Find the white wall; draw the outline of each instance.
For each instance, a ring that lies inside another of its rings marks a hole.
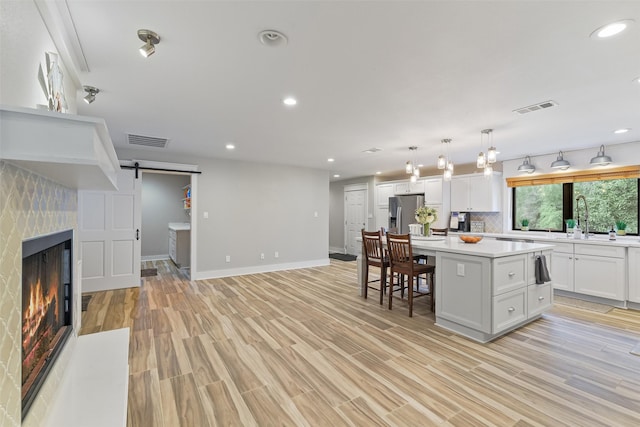
[[[39,104],[47,104],[47,99],[38,82],[38,70],[41,64],[45,64],[45,52],[58,52],[47,30],[33,1],[8,1],[2,0],[0,4],[0,14],[2,21],[0,28],[0,49],[1,53],[0,68],[0,104],[31,108],[35,108]],[[68,75],[67,69],[60,58],[60,63],[64,77],[64,87],[69,113],[76,113],[77,109],[76,101],[78,88],[74,84]],[[43,65],[45,72],[47,67]]]
[[[142,211],[141,238],[141,255],[143,259],[148,258],[156,259],[164,257],[168,259],[168,222],[190,222],[189,211],[183,208],[183,188],[190,183],[191,177],[187,175],[162,174],[143,172],[142,177],[142,186],[141,207]]]
[[[192,279],[200,279],[328,264],[329,184],[329,171],[288,166],[216,159],[206,159],[162,153],[124,149],[117,149],[118,158],[122,160],[135,159],[197,165],[202,174],[192,176],[193,192],[191,224],[193,228],[192,235],[196,253],[195,264],[191,266]],[[225,262],[227,254],[231,259],[230,263]],[[259,258],[263,252],[266,259]],[[274,258],[277,250],[279,258]],[[208,218],[203,218],[206,211]]]

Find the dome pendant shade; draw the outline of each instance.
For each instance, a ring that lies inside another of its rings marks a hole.
[[[552,161],[551,168],[565,170],[569,168],[571,166],[569,162],[563,158],[563,153],[561,150],[558,154],[557,160],[553,162]]]
[[[605,155],[604,149],[604,145],[601,145],[598,153],[596,157],[594,157],[590,160],[590,164],[593,165],[606,165],[611,164],[612,160],[610,156]]]
[[[535,166],[530,163],[530,157],[526,156],[522,164],[518,167],[517,171],[523,173],[521,172],[528,173],[532,173],[536,170]]]

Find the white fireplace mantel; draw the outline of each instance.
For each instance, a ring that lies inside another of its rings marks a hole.
[[[27,108],[0,106],[0,159],[5,160],[50,179],[69,188],[80,189],[117,190],[116,174],[120,167],[114,148],[105,123],[103,119]]]

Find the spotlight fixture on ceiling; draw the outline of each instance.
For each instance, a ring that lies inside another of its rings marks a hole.
[[[259,33],[258,36],[259,39],[262,44],[271,47],[286,46],[288,42],[287,37],[282,33],[276,30],[264,30]]]
[[[139,51],[142,56],[146,58],[154,54],[155,52],[155,45],[159,44],[160,40],[160,36],[156,33],[150,30],[140,29],[138,32],[138,36],[145,44],[139,48]]]
[[[527,155],[524,160],[522,164],[518,166],[517,171],[521,173],[529,173],[529,174],[533,173],[536,169],[534,165],[530,163],[530,157]]]
[[[606,155],[605,156],[604,145],[601,145],[599,150],[596,156],[591,159],[590,162],[591,165],[595,165],[602,166],[610,164],[612,162],[612,158],[610,156]]]
[[[559,151],[558,155],[556,160],[551,163],[551,168],[557,169],[564,170],[568,169],[570,167],[570,163],[568,161],[563,158],[563,152]]]
[[[411,159],[406,162],[405,167],[405,171],[407,174],[411,174],[410,181],[415,183],[420,175],[420,170],[418,165],[415,159],[415,154],[418,148],[415,146],[410,146],[409,149],[412,152]]]
[[[96,95],[101,91],[97,88],[92,86],[83,86],[84,91],[88,94],[84,97],[84,101],[88,104],[90,104],[95,101]]]

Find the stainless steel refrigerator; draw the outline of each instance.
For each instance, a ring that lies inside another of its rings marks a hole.
[[[395,196],[389,198],[389,217],[388,228],[391,229],[396,228],[399,234],[409,234],[409,224],[416,223],[415,216],[415,212],[417,208],[424,205],[424,195],[407,195],[405,196]]]

